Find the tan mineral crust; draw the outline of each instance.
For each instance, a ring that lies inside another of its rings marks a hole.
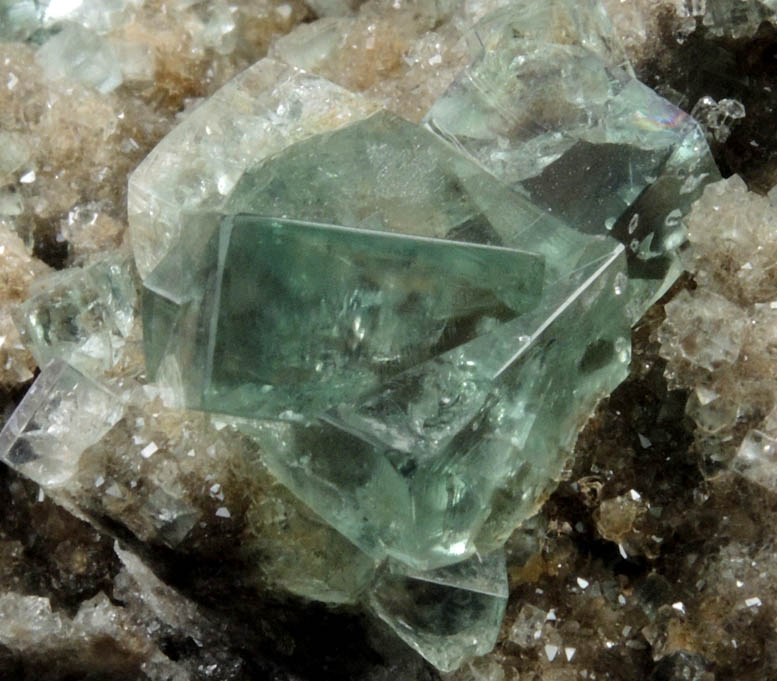
[[[689,243],[682,256],[687,273],[634,330],[631,377],[599,407],[582,433],[563,481],[536,517],[515,532],[507,544],[510,597],[496,649],[448,674],[441,674],[353,606],[376,569],[372,562],[275,481],[259,460],[256,444],[226,420],[181,409],[172,395],[145,382],[136,288],[161,255],[152,249],[111,280],[111,257],[128,263],[128,177],[142,162],[168,164],[171,173],[181,172],[181,158],[151,151],[179,122],[206,115],[215,100],[206,99],[238,74],[268,56],[266,88],[284,105],[282,84],[318,77],[332,81],[306,101],[322,132],[344,125],[343,107],[354,121],[381,107],[417,123],[471,57],[468,27],[509,0],[179,0],[51,2],[43,20],[35,19],[12,34],[9,7],[30,13],[33,2],[0,1],[0,425],[6,422],[45,359],[30,352],[20,310],[69,308],[76,287],[90,297],[71,329],[75,367],[111,366],[91,404],[65,404],[60,468],[0,473],[0,680],[63,681],[76,678],[163,681],[333,680],[566,681],[605,679],[636,681],[761,681],[777,678],[777,495],[777,196],[749,190],[777,174],[777,164],[758,168],[757,183],[744,173],[707,186],[686,222]],[[634,68],[661,80],[661,68],[688,68],[683,46],[702,38],[721,51],[754,44],[777,47],[767,1],[603,0]],[[199,195],[152,197],[131,216],[159,200],[154,217],[177,235],[183,205],[221,191],[237,177],[204,174]],[[100,435],[78,431],[88,408],[100,413]],[[272,119],[270,109],[249,112],[246,130]],[[187,138],[187,164],[212,141]],[[715,116],[707,118],[709,138],[726,148]],[[272,153],[268,134],[245,153]],[[273,67],[280,61],[309,73]],[[242,106],[238,97],[219,106]]]

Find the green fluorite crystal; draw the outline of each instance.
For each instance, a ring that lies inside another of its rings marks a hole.
[[[161,306],[175,310],[175,302],[158,294],[181,284],[180,260],[176,255],[164,262],[146,279],[146,356],[162,358],[168,348],[181,359],[194,358],[181,373],[189,406],[251,417],[309,416],[356,399],[380,386],[386,377],[470,339],[486,323],[515,317],[537,305],[542,287],[543,257],[509,248],[243,215],[225,218],[213,215],[214,232],[201,257],[197,282],[184,293],[197,320],[182,328],[182,318],[158,316]]]
[[[310,507],[377,561],[390,556],[417,569],[432,569],[461,561],[477,550],[499,547],[516,523],[532,514],[563,464],[577,432],[595,404],[625,376],[629,351],[623,248],[616,240],[571,229],[494,179],[428,131],[383,112],[336,131],[302,141],[244,173],[224,208],[333,221],[347,227],[247,216],[191,215],[186,237],[145,281],[144,324],[148,365],[179,387],[186,405],[255,419],[242,425],[262,443],[269,469]]]
[[[494,647],[507,602],[508,588],[503,551],[497,551],[483,558],[475,557],[446,568],[423,572],[410,570],[401,564],[390,562],[377,578],[369,596],[369,605],[401,638],[443,671],[455,670],[461,663],[462,658],[485,654]]]
[[[632,282],[629,315],[634,322],[665,292],[682,270],[676,251],[686,239],[681,219],[706,183],[719,177],[702,132],[695,120],[635,79],[598,1],[549,0],[545,3],[519,0],[488,16],[475,27],[476,57],[426,115],[426,125],[498,177],[577,229],[592,234],[610,234],[626,245],[629,276]]]
[[[227,83],[199,106],[178,126],[157,145],[130,177],[128,192],[128,219],[136,265],[141,278],[145,278],[179,240],[183,230],[182,215],[188,211],[215,209],[220,205],[246,169],[302,139],[344,126],[373,112],[376,107],[362,98],[328,81],[271,59],[262,59]]]
[[[293,592],[333,602],[362,602],[439,669],[450,670],[494,645],[508,594],[502,545],[519,524],[533,515],[557,481],[579,431],[598,402],[626,377],[630,358],[630,326],[679,274],[678,251],[686,239],[681,216],[716,171],[697,123],[637,81],[597,0],[514,0],[473,28],[474,58],[418,127],[327,81],[272,59],[260,60],[204,102],[151,152],[130,178],[128,212],[136,267],[143,282],[141,307],[148,375],[187,407],[225,414],[273,477],[342,537],[330,545],[339,579],[328,578],[323,560],[309,576],[296,569],[274,580]],[[118,259],[52,276],[20,309],[17,319],[27,342],[45,369],[0,436],[0,457],[45,485],[62,484],[85,449],[103,441],[127,408],[85,374],[119,373],[137,305],[128,262]],[[172,543],[181,542],[197,515],[181,507],[187,524]],[[306,554],[290,548],[283,560]]]
[[[94,261],[83,267],[74,267],[39,278],[34,284],[27,299],[15,312],[16,324],[25,343],[31,351],[40,367],[53,359],[60,359],[91,375],[98,376],[117,364],[133,340],[132,335],[138,296],[131,257],[127,253],[119,252]]]

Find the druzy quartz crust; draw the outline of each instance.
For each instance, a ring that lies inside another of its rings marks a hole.
[[[691,117],[638,81],[600,3],[514,1],[480,17],[468,31],[471,57],[418,123],[409,121],[317,74],[267,57],[247,68],[183,118],[131,174],[127,199],[131,250],[44,279],[15,314],[22,337],[43,371],[0,435],[0,458],[50,491],[63,505],[106,528],[118,521],[140,538],[180,547],[196,533],[201,511],[189,502],[191,448],[171,441],[164,459],[155,440],[141,440],[137,461],[120,444],[133,423],[146,426],[172,412],[186,414],[185,441],[220,437],[243,449],[241,462],[222,464],[258,485],[283,486],[276,504],[348,566],[348,579],[316,569],[267,567],[279,588],[325,603],[360,603],[439,670],[450,671],[494,646],[509,595],[503,546],[518,526],[532,518],[552,491],[591,412],[629,373],[631,327],[681,274],[685,215],[706,184],[719,178],[702,131]],[[166,466],[158,484],[143,485],[137,503],[119,502],[153,465]],[[87,491],[78,467],[97,465],[105,498]],[[109,462],[98,463],[101,445],[116,452]],[[251,518],[268,517],[254,498]],[[271,541],[257,530],[256,548]]]

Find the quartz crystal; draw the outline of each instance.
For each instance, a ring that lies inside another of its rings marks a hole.
[[[698,288],[681,292],[665,305],[666,318],[656,334],[661,346],[660,353],[668,362],[666,372],[671,385],[692,391],[685,410],[698,426],[698,437],[703,438],[712,460],[734,465],[736,470],[747,468],[751,480],[763,473],[766,480],[771,478],[766,461],[752,454],[758,449],[752,441],[760,439],[767,443],[777,435],[777,394],[773,378],[776,368],[773,349],[777,332],[777,289],[773,273],[773,265],[777,252],[774,236],[777,225],[774,189],[767,198],[749,190],[741,177],[735,175],[707,186],[688,219],[689,247],[683,255],[686,268],[693,273]],[[749,432],[743,443],[741,437]]]
[[[483,19],[474,29],[477,48],[474,59],[425,117],[428,126],[497,176],[579,229],[590,234],[610,234],[626,245],[632,289],[629,314],[634,322],[663,294],[683,269],[676,254],[685,237],[681,219],[705,183],[719,176],[700,128],[693,119],[635,79],[600,4],[592,0],[581,3],[559,0],[542,3],[521,0]]]

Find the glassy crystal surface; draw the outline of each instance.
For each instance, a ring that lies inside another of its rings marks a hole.
[[[146,279],[144,310],[146,355],[153,359],[170,353],[177,359],[188,405],[241,416],[275,418],[289,413],[293,419],[317,414],[333,406],[349,402],[378,387],[386,377],[471,339],[483,325],[516,317],[538,304],[543,281],[543,258],[535,254],[502,247],[244,215],[225,217],[213,216],[212,238],[199,262],[198,282],[182,291],[193,322],[184,323],[184,306],[168,293],[182,284],[179,254],[164,262]],[[158,314],[163,309],[176,311],[172,316]]]
[[[512,247],[517,234],[528,225],[545,217],[533,203],[519,196],[427,130],[385,111],[380,111],[349,126],[304,140],[246,170],[220,209],[228,213],[251,212],[265,215],[468,242]]]
[[[371,113],[375,107],[360,97],[323,79],[271,59],[263,59],[235,77],[193,111],[151,152],[129,178],[128,216],[136,265],[141,278],[145,278],[177,242],[182,233],[182,214],[187,211],[212,209],[220,205],[246,169],[302,139],[344,126]]]
[[[754,0],[750,2],[744,2],[740,0],[708,0],[700,4],[699,11],[695,14],[702,17],[702,23],[712,35],[740,38],[754,34],[762,23],[766,21],[775,22],[775,12],[777,12],[777,4],[772,0]]]
[[[38,0],[41,5],[45,6],[44,23],[48,25],[53,25],[62,22],[75,23],[97,33],[102,34],[119,29],[128,22],[132,15],[142,4],[144,0]]]
[[[507,577],[503,552],[498,551],[484,558],[474,557],[451,567],[425,572],[414,571],[392,562],[380,575],[371,589],[368,598],[370,607],[408,644],[442,671],[450,671],[457,668],[465,659],[489,652],[495,644],[506,606],[508,595]]]
[[[731,462],[731,469],[755,483],[772,490],[777,489],[777,440],[758,430],[751,430],[746,435],[738,450],[737,454]]]
[[[578,432],[598,400],[613,389],[626,375],[629,358],[629,326],[623,310],[625,280],[622,247],[616,245],[604,256],[600,250],[609,244],[596,243],[598,253],[580,254],[577,267],[547,295],[547,304],[445,353],[387,379],[379,389],[350,404],[342,405],[309,422],[251,421],[243,426],[261,443],[268,468],[300,498],[359,547],[378,560],[388,555],[422,570],[457,562],[476,551],[499,547],[519,522],[533,514],[560,471]]]
[[[242,416],[274,419],[244,425],[261,444],[269,469],[312,509],[377,561],[389,556],[423,570],[459,562],[480,547],[497,547],[518,521],[534,513],[596,401],[623,379],[628,361],[627,278],[623,268],[623,248],[616,240],[571,229],[488,175],[429,132],[382,112],[337,131],[302,141],[244,174],[224,208],[329,221],[355,229],[243,217],[221,219],[202,214],[189,217],[187,236],[145,281],[144,326],[148,366],[181,390],[185,403]],[[267,250],[257,239],[257,225],[276,234]],[[445,268],[445,285],[440,280],[438,267]]]
[[[118,362],[130,338],[138,299],[131,258],[127,253],[118,253],[100,259],[82,268],[69,268],[38,279],[32,286],[29,296],[16,312],[15,317],[23,340],[41,367],[54,358],[62,359],[89,375],[99,376]]]
[[[554,0],[547,3],[517,2],[484,18],[474,29],[478,50],[474,59],[427,115],[426,125],[503,180],[577,228],[591,234],[610,234],[626,246],[632,287],[630,315],[634,322],[669,286],[682,270],[676,252],[686,239],[681,219],[706,183],[719,176],[701,130],[694,120],[634,78],[598,0],[579,3]],[[584,29],[592,23],[597,31]]]
[[[44,8],[41,3],[36,0],[0,0],[0,40],[5,41],[25,40],[41,27]]]
[[[105,388],[64,362],[55,360],[46,365],[0,433],[0,459],[44,487],[53,487],[63,484],[76,472],[81,454],[90,446],[98,441],[122,418],[123,404]]]

